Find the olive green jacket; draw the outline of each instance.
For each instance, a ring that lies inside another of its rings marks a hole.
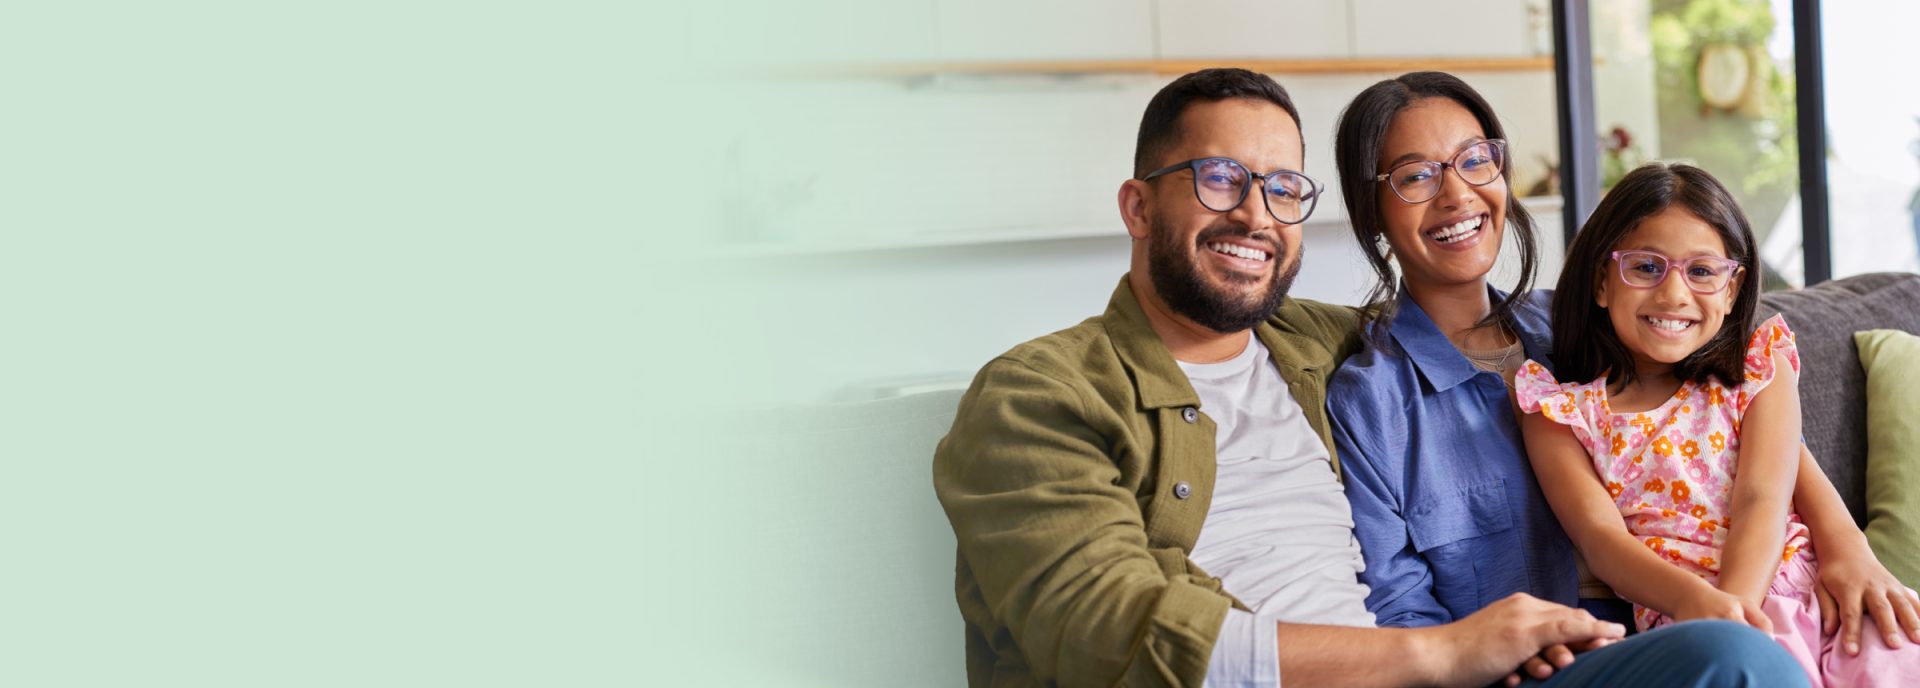
[[[1188,558],[1208,510],[1216,471],[1214,422],[1200,411],[1198,395],[1148,322],[1124,277],[1104,314],[1017,347],[984,366],[961,401],[956,420],[934,454],[934,487],[959,541],[955,589],[965,626],[968,676],[974,686],[1079,685],[1200,686],[1216,639],[1229,607],[1246,608]],[[1327,381],[1343,359],[1359,348],[1360,313],[1353,309],[1290,299],[1256,330],[1308,420],[1332,453],[1324,401]]]

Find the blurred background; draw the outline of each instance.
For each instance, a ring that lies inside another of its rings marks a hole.
[[[703,178],[733,181],[704,188],[700,245],[779,289],[757,290],[753,320],[787,334],[804,365],[755,369],[774,401],[844,401],[964,381],[981,362],[1016,343],[1097,313],[1126,264],[1127,240],[1117,218],[1114,193],[1128,174],[1138,114],[1154,91],[1176,75],[1206,65],[1244,65],[1273,74],[1291,93],[1303,112],[1308,174],[1333,186],[1332,131],[1342,107],[1365,85],[1406,71],[1437,69],[1460,75],[1490,99],[1510,133],[1514,182],[1550,250],[1564,241],[1552,7],[1547,0],[1474,0],[1444,6],[1390,0],[1242,1],[840,2],[786,4],[739,19],[729,41],[741,49],[719,73],[740,107],[706,122],[718,136],[697,161]],[[1588,4],[1594,129],[1576,140],[1597,151],[1594,174],[1603,190],[1633,165],[1652,160],[1691,161],[1720,176],[1740,198],[1763,242],[1770,289],[1803,286],[1808,277],[1803,251],[1792,9],[1788,0],[1594,0]],[[1823,29],[1830,261],[1822,277],[1920,268],[1913,209],[1920,180],[1920,90],[1896,75],[1915,48],[1896,35],[1920,7],[1891,2],[1821,3]],[[1336,192],[1305,227],[1307,260],[1294,292],[1301,297],[1351,304],[1363,296],[1369,275],[1361,270]],[[1539,280],[1551,285],[1560,251],[1551,250]]]

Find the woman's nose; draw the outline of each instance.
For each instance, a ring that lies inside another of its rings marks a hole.
[[[1437,196],[1444,208],[1451,208],[1466,205],[1474,196],[1473,187],[1464,180],[1455,169],[1450,166],[1442,169],[1439,182],[1441,186]]]

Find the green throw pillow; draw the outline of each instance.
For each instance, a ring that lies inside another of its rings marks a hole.
[[[1896,577],[1910,587],[1920,588],[1920,385],[1913,384],[1920,379],[1920,337],[1898,330],[1875,330],[1855,333],[1855,342],[1866,374],[1867,428],[1866,501],[1868,516],[1866,533],[1872,550]]]

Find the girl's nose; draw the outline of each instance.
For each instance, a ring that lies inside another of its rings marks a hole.
[[[1673,304],[1685,304],[1692,298],[1692,292],[1686,281],[1682,268],[1676,266],[1670,268],[1662,278],[1661,282],[1654,287],[1656,294],[1661,297],[1662,303]]]

